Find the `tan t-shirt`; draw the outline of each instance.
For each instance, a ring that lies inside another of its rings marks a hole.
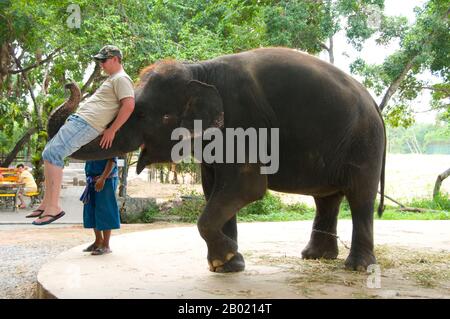
[[[106,127],[118,114],[120,106],[120,100],[127,97],[134,97],[133,83],[130,77],[126,74],[123,69],[107,78],[91,97],[88,98],[85,102],[81,103],[76,113],[79,116],[85,120],[98,131],[102,132]]]
[[[23,170],[21,174],[19,180],[24,183],[25,183],[25,191],[28,192],[36,192],[37,190],[37,185],[34,179],[32,174],[28,171],[27,170]]]

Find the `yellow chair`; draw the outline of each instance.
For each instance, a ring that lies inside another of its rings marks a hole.
[[[41,193],[37,192],[28,192],[24,194],[26,196],[31,198],[30,206],[36,205],[34,204],[40,203],[41,199]]]
[[[13,208],[13,211],[16,211],[17,207],[18,191],[16,190],[12,191],[2,190],[0,194],[0,201],[2,205],[11,208]]]

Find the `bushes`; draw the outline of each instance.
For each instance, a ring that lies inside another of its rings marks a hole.
[[[413,199],[411,203],[406,206],[408,206],[422,208],[427,208],[435,210],[441,210],[450,211],[450,198],[449,194],[443,193],[441,193],[433,199]]]
[[[314,219],[315,213],[315,208],[310,207],[303,203],[285,204],[282,202],[280,197],[268,191],[261,200],[252,203],[241,209],[238,213],[238,221],[244,222],[259,221],[283,221],[310,220]],[[165,204],[161,207],[153,203],[147,210],[131,220],[126,221],[130,223],[149,223],[157,219],[173,221],[173,220],[192,223],[196,222],[206,204],[204,196],[197,192],[193,191],[188,193],[184,192],[181,200],[173,201]],[[388,220],[417,219],[423,220],[430,219],[450,219],[449,213],[450,209],[450,200],[448,194],[442,194],[433,200],[416,199],[406,205],[409,206],[442,211],[443,212],[426,212],[414,213],[400,212],[394,207],[387,207],[381,219]],[[351,213],[347,200],[344,199],[341,205],[339,219],[351,219]],[[378,215],[374,217],[378,220]],[[374,206],[377,207],[378,203]]]
[[[252,203],[243,208],[239,212],[239,216],[252,215],[262,215],[269,214],[273,212],[281,210],[284,206],[279,197],[274,195],[267,191],[262,199]]]

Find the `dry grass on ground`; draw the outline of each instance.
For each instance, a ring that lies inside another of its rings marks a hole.
[[[450,255],[449,251],[433,252],[428,252],[402,248],[379,245],[375,250],[380,271],[380,287],[376,289],[376,282],[371,273],[348,271],[344,269],[344,262],[348,251],[340,246],[340,254],[336,260],[303,260],[299,257],[285,256],[275,257],[271,256],[250,254],[244,256],[261,265],[280,267],[289,270],[292,276],[288,281],[288,285],[298,291],[299,295],[309,298],[450,298],[449,292],[450,286]]]

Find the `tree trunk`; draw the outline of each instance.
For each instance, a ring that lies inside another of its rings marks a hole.
[[[14,160],[19,152],[22,150],[23,146],[27,144],[30,139],[30,137],[38,130],[34,127],[32,127],[27,130],[27,131],[21,138],[13,149],[7,156],[4,161],[0,165],[0,167],[9,167],[9,166]]]
[[[386,106],[391,98],[395,93],[411,68],[412,68],[416,56],[413,56],[407,63],[404,68],[403,70],[400,74],[389,87],[384,96],[382,101],[379,106],[380,111],[384,111],[383,110]]]
[[[320,46],[328,52],[329,58],[329,62],[332,64],[334,64],[334,45],[333,38],[332,36],[329,38],[330,44],[328,47],[326,44],[322,43],[320,43]]]
[[[450,176],[450,168],[443,172],[444,173],[439,174],[436,180],[433,193],[433,198],[436,198],[439,194],[441,185],[444,180],[449,176]]]
[[[329,59],[331,64],[334,64],[334,43],[332,35],[329,40],[330,40],[330,44],[328,52],[329,54]]]
[[[172,163],[171,166],[171,171],[172,171],[174,175],[173,174],[172,184],[178,184],[178,174],[176,164]]]
[[[127,180],[129,165],[129,157],[127,154],[124,159],[124,165],[122,169],[122,173],[120,177],[119,197],[121,197],[125,198],[127,195]]]
[[[101,73],[101,69],[99,64],[97,62],[96,64],[93,71],[91,75],[87,81],[81,89],[81,96],[83,96],[84,96],[86,92],[89,88],[90,86]],[[84,97],[82,97],[82,99],[80,100],[84,100]]]
[[[24,83],[28,90],[32,101],[34,106],[34,111],[36,115],[36,120],[38,129],[41,130],[42,128],[42,106],[41,106],[37,103],[36,99],[31,82],[30,82],[26,71],[22,69],[20,58],[16,57],[15,55],[14,48],[10,47],[10,53],[14,60],[17,67],[17,68],[21,70],[20,72]]]
[[[159,171],[159,179],[161,184],[165,183],[164,182],[164,173],[162,167]]]

